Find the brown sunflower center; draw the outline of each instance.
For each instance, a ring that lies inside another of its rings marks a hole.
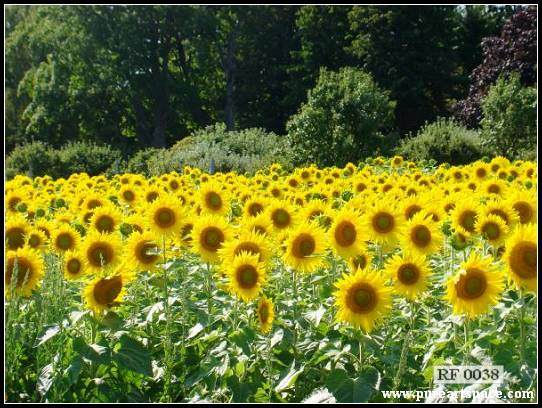
[[[488,214],[493,215],[495,215],[499,217],[507,224],[509,224],[509,219],[508,214],[504,211],[500,209],[493,209],[489,211]]]
[[[32,248],[36,248],[37,247],[41,244],[41,240],[39,236],[34,234],[29,237],[28,243]]]
[[[87,203],[87,209],[91,210],[101,206],[102,204],[99,200],[93,199]]]
[[[155,212],[154,219],[155,223],[158,227],[163,229],[168,228],[174,225],[176,221],[175,214],[172,209],[168,208],[160,208]]]
[[[493,222],[488,222],[482,226],[482,234],[489,240],[495,240],[499,238],[501,234],[500,235],[500,230],[499,225]]]
[[[428,227],[424,225],[418,225],[413,228],[411,232],[411,239],[414,244],[418,247],[425,247],[429,245],[431,241],[431,233]]]
[[[355,225],[349,221],[343,221],[337,225],[334,236],[336,241],[339,246],[344,247],[348,247],[352,245],[356,241],[357,235],[357,231]]]
[[[157,260],[159,256],[158,255],[158,246],[150,241],[142,241],[137,245],[136,250],[136,256],[138,261],[144,264],[151,264]]]
[[[471,300],[476,299],[482,296],[485,292],[487,288],[487,280],[483,272],[477,269],[468,269],[464,275],[462,275],[455,285],[457,296],[463,299]]]
[[[7,244],[9,249],[13,250],[16,249],[21,248],[23,247],[25,242],[24,237],[24,230],[21,228],[17,227],[13,227],[6,231],[6,238]]]
[[[268,322],[269,318],[269,312],[268,307],[266,303],[265,303],[260,306],[259,311],[260,322],[263,324],[265,324]]]
[[[68,233],[62,233],[57,236],[55,243],[56,242],[57,247],[62,250],[68,250],[72,248],[74,244],[74,240],[72,236]]]
[[[251,254],[260,254],[260,249],[258,245],[252,242],[248,241],[244,241],[237,245],[234,251],[235,256],[239,255],[242,251],[245,251]]]
[[[356,268],[363,269],[367,266],[367,257],[363,254],[359,254],[361,255],[358,255],[352,259],[353,266]]]
[[[152,191],[148,193],[146,197],[147,202],[152,202],[158,198],[158,193],[154,191]]]
[[[354,285],[348,290],[346,303],[349,309],[355,313],[365,314],[370,312],[374,310],[377,304],[378,298],[377,294],[374,288],[370,285],[366,283],[359,283]]]
[[[275,226],[279,228],[283,228],[287,227],[290,223],[291,219],[290,215],[286,210],[282,209],[276,209],[272,214],[272,219]]]
[[[225,238],[223,232],[219,228],[215,227],[207,227],[202,231],[201,235],[201,239],[200,243],[205,249],[212,252],[216,252],[219,248]]]
[[[476,170],[476,174],[478,178],[485,178],[487,174],[487,171],[483,168],[479,168]]]
[[[420,273],[418,268],[416,265],[409,263],[400,266],[399,271],[398,269],[397,277],[400,282],[405,285],[412,285],[416,283],[419,279]]]
[[[537,273],[536,269],[537,263],[537,246],[535,243],[527,241],[522,241],[515,245],[511,251],[510,260],[510,267],[514,273],[524,279],[530,279],[535,278]]]
[[[459,219],[459,223],[466,231],[470,232],[474,232],[474,228],[476,217],[476,212],[471,210],[466,210],[460,215]]]
[[[394,219],[392,215],[385,212],[379,212],[373,217],[372,221],[373,229],[379,233],[383,234],[388,233],[393,230],[395,224]]]
[[[519,201],[514,204],[513,207],[518,213],[520,218],[520,221],[523,225],[532,221],[534,212],[532,207],[527,202]]]
[[[222,206],[222,199],[218,193],[214,192],[208,192],[205,197],[205,200],[208,207],[215,210],[219,210]]]
[[[490,184],[487,190],[490,193],[495,194],[499,194],[500,192],[500,186],[496,184]]]
[[[126,201],[130,202],[134,200],[135,199],[135,195],[131,190],[127,190],[123,192],[123,197]]]
[[[71,274],[75,275],[80,272],[81,268],[81,262],[77,259],[70,259],[67,263],[67,271]]]
[[[259,203],[253,203],[249,205],[248,210],[248,211],[251,216],[255,216],[259,214],[263,211],[263,206]]]
[[[5,277],[5,282],[8,287],[10,285],[13,277],[16,273],[17,280],[16,287],[21,288],[25,282],[28,282],[31,278],[33,274],[32,265],[27,259],[18,257],[20,258],[12,258],[8,259],[7,265],[7,269]]]
[[[120,293],[122,289],[122,278],[119,276],[108,279],[102,279],[95,284],[93,292],[94,298],[98,304],[103,305],[108,305],[114,302],[117,297]]]
[[[109,233],[113,232],[114,228],[114,222],[113,218],[108,215],[102,215],[97,219],[96,224],[96,229],[101,232],[105,232]]]
[[[292,252],[295,258],[303,258],[312,255],[316,247],[316,243],[314,239],[310,234],[303,233],[296,237],[292,244]]]
[[[87,259],[93,266],[100,267],[108,265],[113,259],[114,251],[112,246],[106,242],[95,242],[90,245],[87,251]]]
[[[258,273],[255,267],[251,265],[241,265],[237,270],[237,280],[239,285],[244,289],[249,289],[253,288],[256,284],[258,279]]]
[[[407,219],[410,219],[417,213],[422,209],[419,205],[415,204],[408,206],[405,210],[405,215]]]

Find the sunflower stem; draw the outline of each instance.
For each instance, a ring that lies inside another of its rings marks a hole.
[[[297,281],[297,277],[295,269],[292,269],[292,277],[293,283],[292,281],[293,293],[293,342],[294,360],[298,359],[297,358],[297,300],[298,294]]]
[[[394,389],[398,389],[401,384],[401,378],[405,367],[408,354],[408,347],[411,335],[414,328],[416,310],[414,302],[409,301],[410,313],[409,325],[407,330],[405,331],[401,353],[398,367],[396,375],[394,379]]]
[[[170,365],[171,359],[171,347],[170,324],[169,294],[168,277],[168,271],[166,267],[167,256],[166,255],[166,243],[165,234],[162,237],[163,268],[164,304],[164,309],[166,317],[165,337],[164,352],[165,367],[164,376],[164,396],[167,402],[171,402],[170,390],[171,376],[171,369]]]
[[[469,338],[469,324],[470,322],[468,317],[465,317],[465,320],[463,325],[464,329],[464,354],[463,365],[465,365],[469,360],[470,351]]]
[[[519,290],[520,306],[519,314],[520,336],[520,368],[525,362],[525,344],[526,340],[524,319],[525,313],[525,297],[522,289]]]

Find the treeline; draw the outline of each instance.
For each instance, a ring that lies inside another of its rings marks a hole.
[[[107,143],[124,152],[131,152],[147,147],[168,147],[199,129],[223,121],[229,130],[260,127],[280,135],[285,133],[288,120],[307,99],[307,92],[315,86],[323,68],[333,72],[348,66],[368,72],[393,102],[392,127],[399,137],[418,130],[426,123],[454,113],[472,127],[478,125],[476,100],[483,92],[472,88],[471,73],[484,62],[483,39],[499,37],[506,20],[522,9],[515,6],[490,7],[484,6],[8,6],[5,12],[6,119],[5,140],[8,153],[17,145],[40,140],[57,149],[67,142],[87,141]],[[500,44],[505,54],[510,44]]]

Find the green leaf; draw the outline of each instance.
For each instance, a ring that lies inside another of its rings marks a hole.
[[[362,369],[361,375],[354,379],[350,378],[347,372],[343,369],[334,369],[328,376],[325,383],[330,392],[331,392],[338,402],[355,402],[359,403],[364,402],[368,402],[374,390],[378,389],[380,385],[380,373],[373,367],[367,366]]]
[[[38,392],[43,396],[49,391],[53,383],[53,363],[50,363],[42,368],[38,378],[37,385]]]
[[[108,364],[110,361],[110,351],[107,347],[101,346],[97,344],[88,345],[82,337],[78,337],[73,340],[73,350],[77,353],[83,358],[91,362],[98,364]]]
[[[336,403],[336,401],[335,397],[331,394],[327,388],[321,388],[313,391],[309,397],[305,398],[302,402],[303,403],[312,403],[316,404],[321,403]]]
[[[56,325],[46,329],[45,333],[40,337],[38,343],[34,347],[38,347],[46,342],[52,338],[57,334],[60,332],[60,326]]]
[[[64,375],[67,379],[70,385],[75,384],[78,380],[81,372],[83,368],[84,361],[83,361],[82,357],[76,354],[72,359],[69,366],[64,370]]]
[[[270,348],[272,348],[279,343],[280,343],[283,338],[284,334],[284,333],[283,329],[278,329],[273,335],[270,342]]]
[[[275,392],[280,392],[294,385],[299,375],[303,370],[304,366],[302,366],[298,369],[295,369],[295,359],[292,363],[290,368],[287,374],[281,379],[279,383],[275,388]]]
[[[119,338],[120,348],[113,354],[113,360],[123,367],[127,369],[144,375],[150,377],[153,375],[150,354],[146,348],[138,341],[126,335],[124,335]]]
[[[204,327],[202,324],[198,323],[196,325],[189,329],[187,340],[188,340],[196,336],[202,331],[203,331]]]

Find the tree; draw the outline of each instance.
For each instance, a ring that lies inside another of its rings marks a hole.
[[[465,99],[457,103],[454,108],[455,116],[462,122],[470,127],[477,127],[480,123],[482,116],[481,102],[487,93],[491,85],[495,83],[501,75],[507,76],[514,72],[519,72],[522,84],[528,86],[533,85],[536,80],[537,38],[537,26],[536,7],[529,7],[519,9],[504,25],[499,37],[487,37],[482,41],[483,57],[482,63],[475,68],[470,76],[471,84],[468,95]]]
[[[339,166],[381,153],[386,147],[386,140],[393,126],[393,115],[394,103],[389,98],[389,92],[381,90],[377,85],[370,74],[354,68],[344,68],[337,72],[322,69],[316,85],[308,94],[308,100],[288,122],[287,129],[298,164],[309,162],[324,166]]]

